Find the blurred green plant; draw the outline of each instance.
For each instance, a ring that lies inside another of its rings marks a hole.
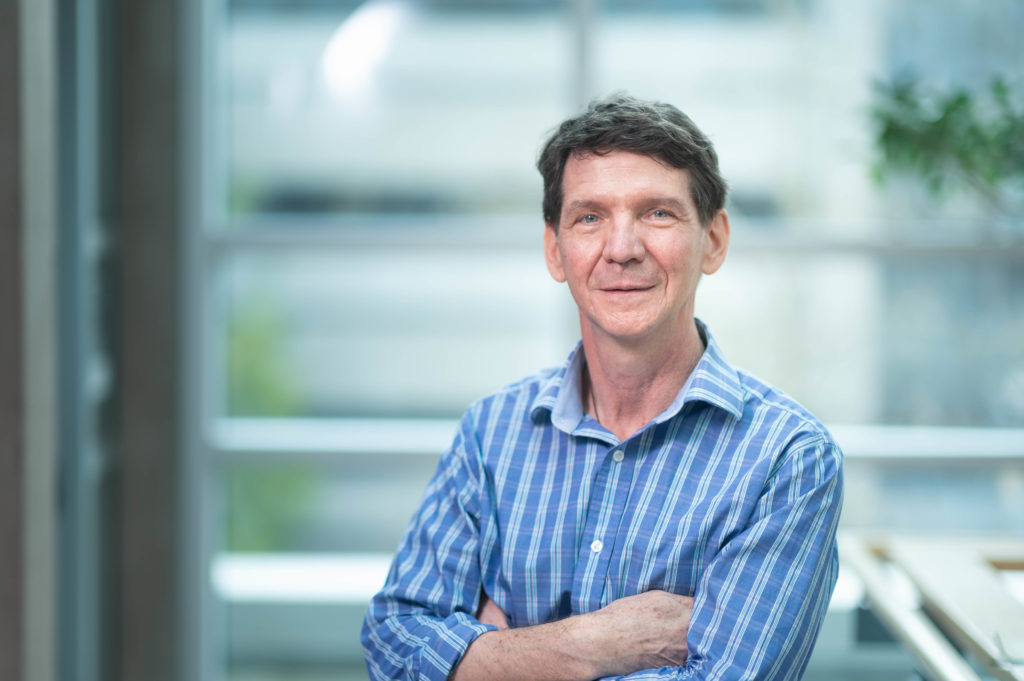
[[[297,385],[283,359],[283,341],[286,332],[285,321],[269,306],[254,301],[243,303],[230,320],[228,330],[228,360],[227,413],[231,416],[258,417],[286,417],[298,415],[301,407]]]
[[[302,531],[309,523],[309,509],[318,482],[314,471],[307,466],[282,464],[270,466],[250,463],[233,469],[228,474],[228,502],[229,506],[227,548],[231,552],[276,552],[301,550]]]
[[[286,464],[269,466],[252,464],[231,468],[227,474],[228,507],[226,544],[229,551],[251,551],[262,552],[294,550],[300,539],[301,530],[308,521],[309,510],[317,483],[315,472],[308,467]],[[298,387],[283,358],[283,343],[286,331],[285,320],[270,306],[253,297],[242,304],[232,316],[228,325],[228,381],[227,414],[234,417],[286,417],[299,415],[301,408]]]
[[[1024,183],[1024,108],[1018,108],[1010,84],[1003,78],[993,78],[987,89],[979,92],[957,89],[941,92],[926,90],[915,77],[906,76],[889,83],[876,83],[872,114],[876,129],[875,143],[879,158],[873,170],[877,180],[882,180],[890,174],[904,173],[919,177],[936,197],[944,197],[948,188],[962,186],[975,193],[991,210],[1004,214],[1017,214],[1024,206],[1019,205],[1020,191]]]

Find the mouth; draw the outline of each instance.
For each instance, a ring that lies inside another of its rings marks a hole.
[[[654,288],[653,284],[652,286],[632,286],[610,287],[606,287],[601,290],[607,293],[635,293],[648,291]]]

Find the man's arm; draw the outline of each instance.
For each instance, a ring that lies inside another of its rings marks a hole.
[[[838,573],[836,534],[842,503],[842,454],[832,441],[823,436],[810,436],[793,444],[783,455],[761,495],[752,522],[723,546],[703,575],[695,595],[688,636],[687,666],[644,670],[622,677],[630,681],[728,679],[797,680],[802,676],[817,637]]]
[[[478,460],[466,455],[466,438],[473,438],[469,415],[463,421],[451,447],[442,457],[420,505],[403,535],[384,587],[371,600],[362,628],[362,646],[370,677],[377,680],[396,679],[445,681],[471,642],[482,633],[496,628],[481,623],[473,616],[477,611],[482,581],[478,554],[480,543],[480,499],[483,475],[475,465]]]
[[[453,681],[562,681],[573,678],[584,681],[667,665],[682,665],[686,658],[686,638],[692,599],[661,591],[652,591],[615,601],[601,610],[552,623],[510,630],[500,610],[487,598],[481,608],[480,619],[497,626],[498,630],[483,634],[472,643],[451,677]]]

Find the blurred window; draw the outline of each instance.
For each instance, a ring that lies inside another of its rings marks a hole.
[[[873,84],[912,66],[941,85],[986,81],[1014,56],[1024,11],[1001,1],[982,8],[944,0],[945,14],[925,2],[849,3],[838,0],[623,1],[459,0],[231,0],[206,14],[210,55],[203,196],[204,433],[211,463],[210,507],[222,511],[209,548],[213,592],[226,625],[213,653],[231,680],[366,678],[356,640],[363,609],[459,415],[474,400],[538,368],[560,362],[578,338],[576,311],[566,291],[548,278],[541,254],[540,179],[533,165],[545,135],[586,98],[619,90],[675,103],[712,136],[731,187],[732,249],[726,267],[700,285],[698,309],[731,359],[791,393],[849,439],[847,527],[1022,532],[1024,484],[1014,453],[1024,416],[1024,232],[985,213],[964,189],[938,199],[913,178],[892,176],[884,186],[874,182]],[[949,426],[990,429],[987,437],[956,439],[959,450],[936,454]],[[959,500],[940,515],[927,515],[935,493]],[[901,436],[929,443],[923,453],[890,444]],[[985,46],[959,39],[965,30],[986,32]]]

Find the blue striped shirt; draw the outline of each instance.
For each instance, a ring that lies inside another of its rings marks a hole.
[[[474,619],[483,590],[502,609],[512,627],[535,625],[603,608],[614,600],[654,589],[693,596],[686,665],[632,673],[630,679],[798,679],[805,669],[837,577],[836,531],[842,500],[842,454],[825,428],[793,399],[729,364],[704,326],[706,350],[673,404],[624,443],[581,410],[580,379],[586,365],[579,345],[559,368],[538,373],[474,404],[464,418],[400,544],[384,588],[371,601],[361,635],[368,669],[373,679],[446,679],[472,641],[491,627]]]

